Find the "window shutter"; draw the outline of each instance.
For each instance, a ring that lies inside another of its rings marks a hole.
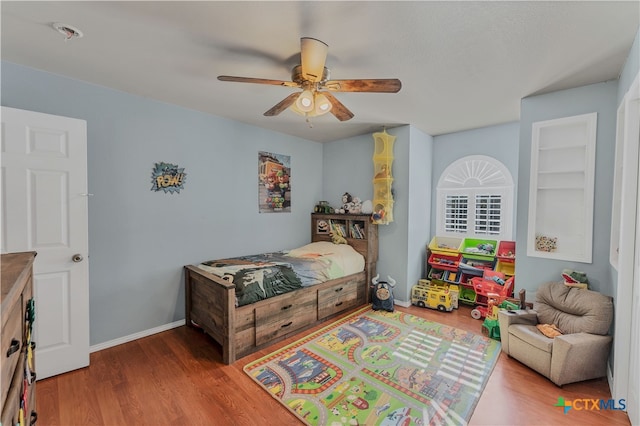
[[[447,195],[445,205],[445,228],[446,232],[453,232],[466,233],[468,226],[468,195]]]
[[[501,233],[502,195],[486,194],[481,195],[476,195],[475,200],[475,234],[486,235],[498,235]]]
[[[436,202],[436,235],[445,236],[452,235],[474,238],[484,238],[489,237],[500,240],[512,240],[513,233],[514,183],[509,170],[499,161],[491,157],[479,155],[474,155],[461,158],[450,164],[441,175],[436,189],[437,193]]]

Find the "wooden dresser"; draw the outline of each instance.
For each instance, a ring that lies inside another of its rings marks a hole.
[[[33,287],[32,270],[36,252],[25,252],[5,254],[1,255],[1,313],[2,327],[0,360],[1,358],[1,386],[0,391],[2,412],[0,418],[2,425],[31,424],[35,423],[37,419],[35,395],[35,343],[31,341],[31,330],[35,315],[33,299]]]

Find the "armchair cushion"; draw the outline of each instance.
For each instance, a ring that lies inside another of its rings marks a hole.
[[[553,339],[548,338],[539,331],[536,326],[521,324],[514,325],[509,328],[509,333],[513,336],[528,343],[532,346],[545,352],[550,353],[552,352],[553,343],[554,343]]]
[[[613,304],[611,298],[594,291],[569,287],[562,283],[551,282],[543,284],[537,291],[533,309],[537,310],[539,323],[554,324],[565,334],[570,334],[583,332],[593,334],[604,335],[608,333],[613,316]]]

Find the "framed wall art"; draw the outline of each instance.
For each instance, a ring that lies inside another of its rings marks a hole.
[[[164,193],[173,193],[175,192],[179,193],[181,189],[184,189],[184,184],[186,180],[185,168],[181,168],[177,165],[163,162],[155,163],[152,173],[151,179],[152,183],[151,191],[164,191]]]
[[[266,152],[259,152],[258,159],[258,186],[259,208],[259,213],[291,212],[291,177],[290,156]]]

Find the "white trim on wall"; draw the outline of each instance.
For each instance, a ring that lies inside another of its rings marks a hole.
[[[116,346],[149,336],[185,325],[185,319],[170,323],[150,329],[145,330],[119,338],[113,340],[90,346],[89,352],[92,353]]]
[[[471,155],[459,159],[451,163],[441,174],[436,189],[436,235],[441,236],[480,238],[488,238],[500,240],[513,240],[514,181],[510,172],[505,165],[493,157],[481,155]],[[476,205],[477,197],[483,198],[487,196],[496,196],[500,201],[500,233],[476,233]],[[467,219],[465,226],[466,231],[456,232],[447,231],[446,219],[448,215],[446,209],[448,195],[449,197],[462,196],[467,200],[467,209],[464,215]]]

